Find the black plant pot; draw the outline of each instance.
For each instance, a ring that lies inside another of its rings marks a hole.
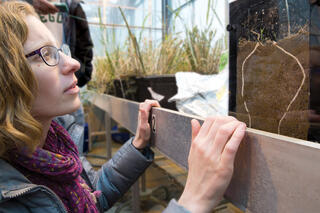
[[[120,80],[121,79],[116,79],[113,81],[114,89],[114,95],[117,97],[124,98],[129,100],[138,101],[136,96],[137,92],[136,76],[129,76],[129,77],[125,77]]]
[[[161,75],[157,76],[151,76],[138,78],[136,79],[137,87],[137,94],[136,92],[137,101],[140,102],[144,101],[146,99],[154,99],[149,91],[150,89],[157,94],[164,96],[164,98],[159,102],[162,107],[168,109],[177,110],[175,103],[176,102],[169,103],[168,100],[169,99],[177,93],[177,89],[175,76],[173,75]]]
[[[150,89],[155,93],[165,97],[159,102],[162,107],[173,110],[177,110],[175,103],[169,103],[168,100],[177,93],[176,79],[174,75],[158,75],[160,76],[136,77],[132,76],[121,79],[121,81],[117,79],[113,81],[114,87],[114,96],[118,97],[139,102],[143,102],[146,99],[154,99],[151,94]]]

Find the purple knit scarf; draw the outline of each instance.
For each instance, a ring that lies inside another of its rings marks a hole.
[[[99,212],[95,204],[96,202],[96,195],[99,195],[99,191],[93,192],[87,185],[80,175],[82,171],[82,165],[78,155],[78,150],[68,133],[62,126],[53,121],[49,130],[44,147],[42,148],[37,148],[35,152],[30,156],[23,152],[15,152],[11,159],[19,171],[21,172],[33,183],[46,186],[55,192],[61,200],[68,211],[68,212],[87,213],[94,213]]]

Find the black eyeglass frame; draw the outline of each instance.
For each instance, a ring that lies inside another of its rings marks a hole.
[[[44,46],[24,56],[27,58],[35,55],[39,55],[43,61],[44,61],[46,65],[51,66],[57,66],[55,65],[59,64],[60,60],[60,54],[58,54],[57,63],[53,65],[49,64],[48,63],[44,58],[42,55],[41,50],[46,47],[50,47],[56,49],[57,53],[60,51],[63,52],[61,47],[60,49],[59,47],[59,49],[54,46],[49,45],[45,45],[47,46]]]

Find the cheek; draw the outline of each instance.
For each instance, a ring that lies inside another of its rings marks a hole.
[[[60,96],[61,95],[59,89],[59,82],[58,80],[54,78],[50,78],[46,77],[47,78],[42,78],[42,80],[38,82],[38,96],[41,96],[43,100],[44,99],[48,99],[48,100],[56,98]]]
[[[59,84],[59,80],[58,76],[55,71],[47,70],[42,71],[34,72],[37,80],[38,86],[38,92],[37,90],[35,101],[44,105],[46,105],[46,103],[54,103],[61,94],[60,93]],[[41,65],[36,65],[37,68],[39,66],[42,67]]]
[[[53,117],[57,115],[57,109],[61,104],[61,97],[60,92],[54,81],[47,81],[44,79],[40,82],[38,82],[38,90],[36,94],[32,110],[33,115],[37,117]]]

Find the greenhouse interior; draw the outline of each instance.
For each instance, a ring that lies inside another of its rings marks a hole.
[[[200,212],[231,213],[318,212],[320,207],[320,165],[320,27],[320,0],[21,0],[0,0],[0,83],[1,87],[0,138],[0,212],[102,212],[115,213]]]

